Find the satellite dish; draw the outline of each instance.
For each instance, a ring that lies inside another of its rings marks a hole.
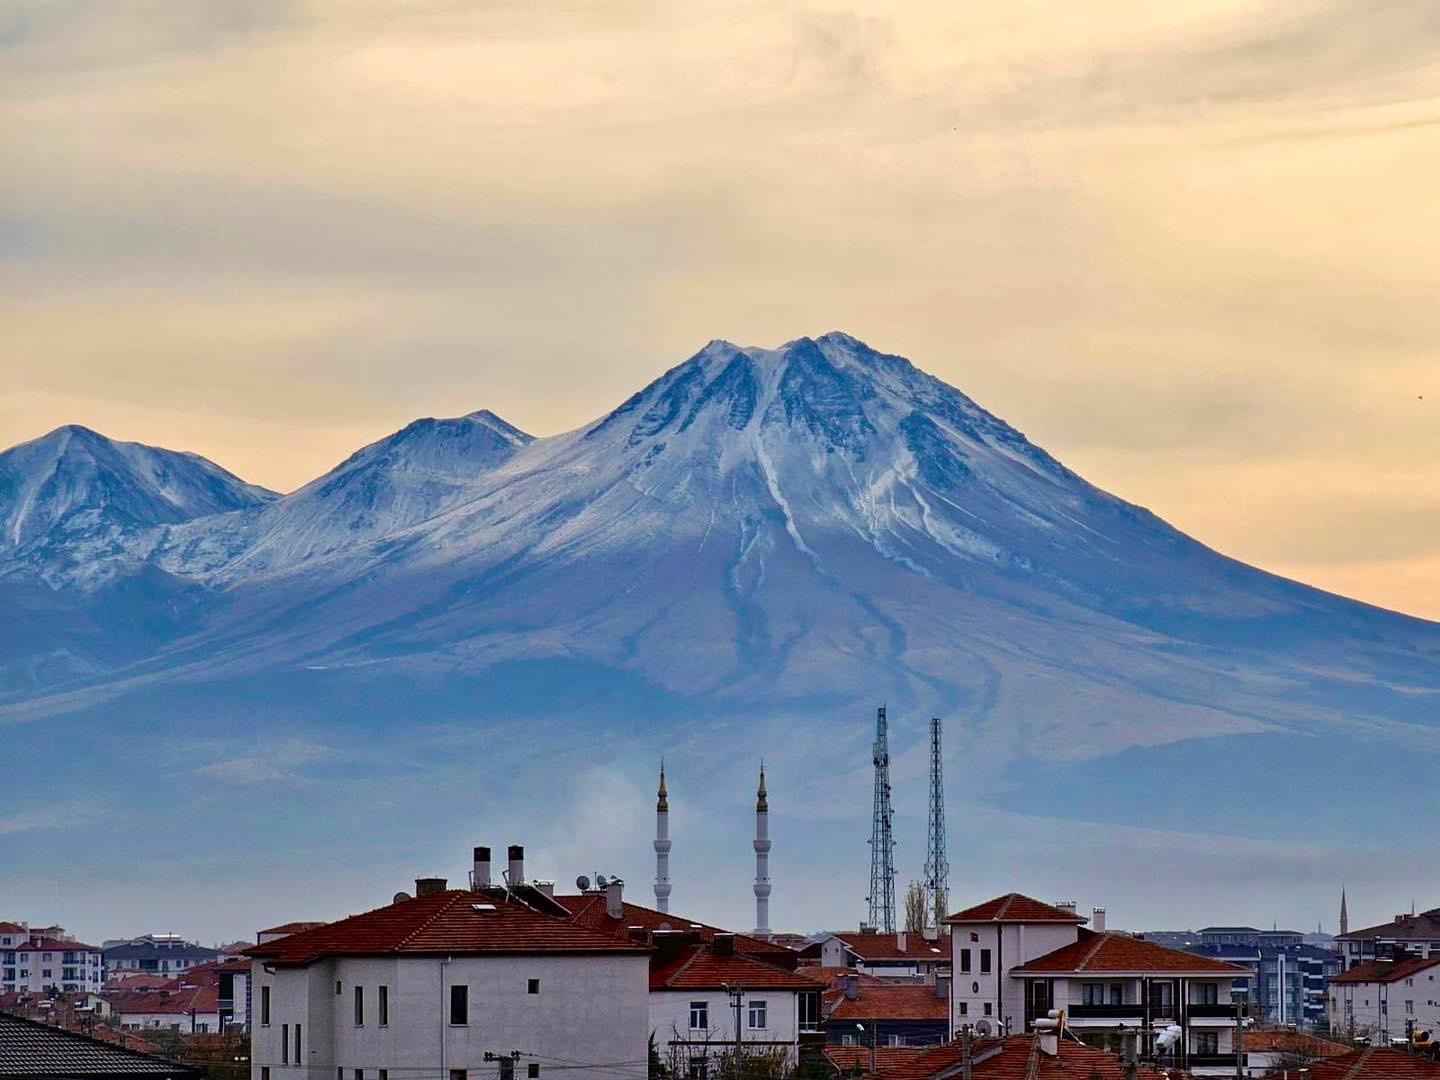
[[[606,888],[607,884],[607,881],[604,875],[596,873],[595,884],[597,888],[602,889]]]
[[[409,894],[403,891],[396,892],[392,899],[392,903],[399,903],[410,900],[411,898]]]
[[[590,890],[590,880],[588,876],[581,874],[576,879],[576,887],[583,892]]]
[[[989,1019],[981,1019],[976,1025],[976,1031],[980,1036],[987,1037],[993,1034],[995,1030],[995,1026]]]

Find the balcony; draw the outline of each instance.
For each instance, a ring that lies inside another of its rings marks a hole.
[[[1206,1018],[1220,1018],[1234,1021],[1236,1014],[1236,1005],[1232,1003],[1218,1004],[1197,1004],[1193,1003],[1187,1006],[1188,1016],[1193,1019]]]
[[[1137,1020],[1143,1018],[1145,1009],[1143,1004],[1136,1003],[1113,1005],[1069,1005],[1066,1010],[1067,1019],[1096,1019]]]
[[[1185,1057],[1185,1066],[1191,1069],[1206,1068],[1210,1069],[1223,1068],[1234,1069],[1236,1064],[1236,1053],[1223,1053],[1209,1054],[1191,1053]],[[1241,1055],[1243,1064],[1248,1056]]]

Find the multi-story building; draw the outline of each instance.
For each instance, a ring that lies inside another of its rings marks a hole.
[[[1333,977],[1329,986],[1329,1020],[1332,1032],[1350,1037],[1369,1036],[1379,1042],[1408,1035],[1412,1027],[1440,1034],[1440,952],[1431,956],[1367,961]]]
[[[212,963],[220,957],[219,951],[186,941],[177,934],[148,934],[137,938],[114,942],[107,942],[104,948],[104,966],[108,975],[122,978],[129,972],[174,977],[197,965]]]
[[[1232,988],[1233,1000],[1245,1003],[1247,1015],[1268,1023],[1316,1029],[1326,1025],[1329,980],[1342,971],[1343,959],[1338,951],[1304,943],[1276,944],[1193,944],[1186,951],[1246,967],[1250,973],[1250,980],[1236,980]]]
[[[931,984],[905,984],[896,980],[864,979],[858,972],[837,977],[835,988],[826,992],[822,1004],[822,1017],[827,1044],[887,1047],[918,1047],[938,1045],[949,1039],[949,983],[944,977]]]
[[[416,882],[416,895],[369,912],[253,947],[252,1080],[400,1080],[420,1074],[450,1080],[535,1078],[579,1069],[629,1071],[644,1069],[649,1031],[650,947],[585,928],[542,890],[523,884],[523,850],[512,847],[507,887],[490,886],[488,849],[482,865],[478,848],[473,888],[448,890],[442,878]]]
[[[858,932],[834,932],[800,950],[803,961],[825,967],[849,967],[870,975],[911,979],[919,977],[933,982],[938,975],[948,972],[950,960],[948,944],[942,935],[929,937],[903,931],[888,933],[863,925]]]
[[[103,984],[102,952],[99,948],[72,940],[27,934],[23,936],[16,935],[14,947],[0,947],[0,992],[21,992],[40,993],[52,990],[67,992],[97,992]]]
[[[953,969],[951,1023],[954,1031],[970,1026],[983,1035],[1030,1030],[1053,1009],[1064,1010],[1068,1027],[1088,1043],[1111,1051],[1136,1053],[1148,1060],[1156,1054],[1156,1035],[1173,1026],[1180,1030],[1166,1061],[1195,1075],[1235,1073],[1235,1008],[1231,1001],[1231,981],[1249,978],[1246,969],[1233,964],[1164,947],[1127,935],[1104,932],[1104,910],[1095,909],[1096,930],[1087,930],[1075,911],[1011,893],[950,916]]]
[[[1396,914],[1392,921],[1354,931],[1343,932],[1337,937],[1347,970],[1368,961],[1392,956],[1399,950],[1411,955],[1428,956],[1433,952],[1440,952],[1440,907],[1415,914]]]

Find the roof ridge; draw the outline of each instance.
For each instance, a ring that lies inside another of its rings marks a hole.
[[[1371,1058],[1374,1054],[1376,1048],[1372,1046],[1363,1050],[1359,1057],[1346,1073],[1343,1080],[1355,1080],[1361,1074]]]
[[[701,954],[707,947],[702,943],[695,946],[689,957],[666,978],[665,983],[668,985],[685,972],[694,964]]]
[[[1018,894],[1012,891],[1006,895],[1000,907],[997,911],[994,917],[995,922],[1002,919],[1016,899]]]
[[[391,947],[392,951],[403,947],[408,944],[419,934],[430,927],[443,915],[449,912],[454,904],[460,899],[461,893],[457,891],[445,896],[445,902],[437,905],[433,913]],[[415,897],[409,903],[422,898]]]
[[[1086,966],[1099,950],[1109,939],[1110,935],[1107,933],[1101,933],[1096,935],[1096,939],[1094,944],[1076,966],[1077,971],[1085,970]]]

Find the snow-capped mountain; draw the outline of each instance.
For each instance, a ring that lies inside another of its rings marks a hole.
[[[134,538],[160,526],[265,505],[275,494],[244,482],[201,456],[111,440],[86,428],[71,424],[0,453],[0,565],[11,571],[27,567],[47,578],[70,580],[84,577],[86,562],[118,555]]]

